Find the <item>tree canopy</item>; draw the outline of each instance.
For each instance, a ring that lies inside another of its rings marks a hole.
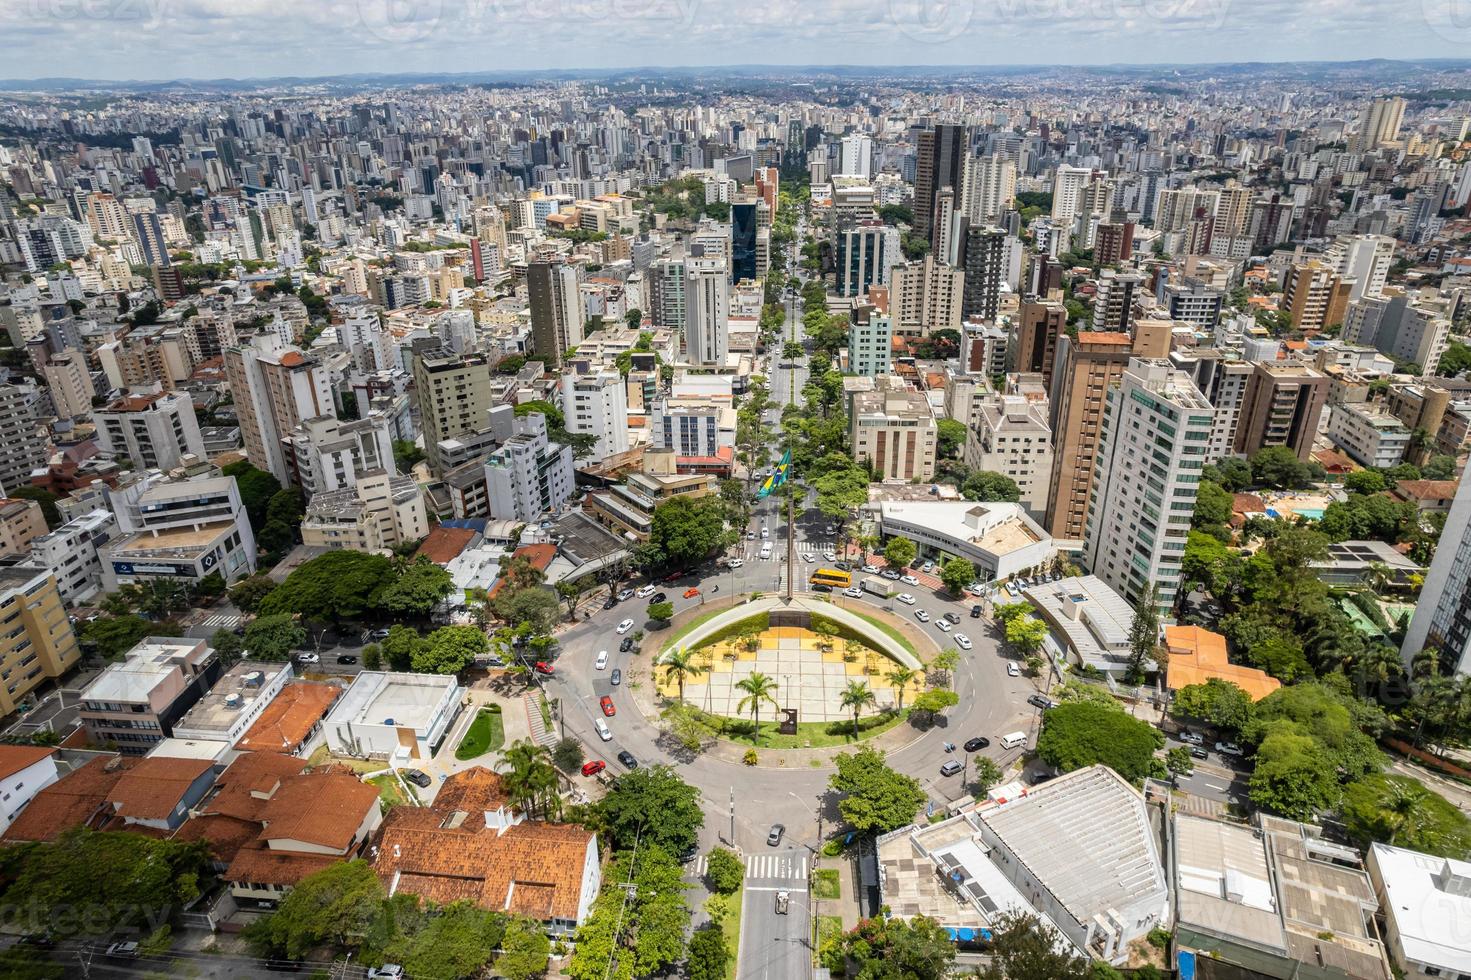
[[[843,795],[837,806],[845,821],[857,831],[881,834],[910,824],[926,798],[917,781],[887,766],[882,753],[872,748],[864,747],[853,753],[840,754],[834,760],[837,770],[830,779],[831,788]]]
[[[919,916],[911,919],[875,917],[864,919],[851,931],[820,952],[822,963],[836,976],[848,975],[870,980],[944,980],[949,976],[956,952],[955,944],[948,932],[935,919]]]
[[[280,585],[259,603],[258,611],[263,615],[279,613],[296,613],[308,619],[324,622],[355,621],[374,608],[378,591],[393,583],[397,576],[392,560],[381,555],[347,550],[326,552],[295,568]]]
[[[1046,712],[1037,745],[1039,757],[1065,772],[1096,764],[1107,765],[1129,781],[1138,783],[1156,771],[1154,753],[1164,745],[1163,735],[1148,723],[1135,719],[1119,708],[1092,702],[1062,703]]]
[[[717,495],[693,499],[686,495],[676,497],[661,503],[655,508],[649,541],[639,548],[639,560],[645,567],[685,570],[699,565],[719,549],[726,547],[735,540],[735,532],[726,528],[725,504]]]
[[[661,973],[685,954],[685,932],[691,916],[684,897],[683,868],[665,848],[644,838],[636,851],[619,851],[603,872],[604,887],[576,935],[576,950],[565,971],[572,980],[630,980]],[[633,890],[623,888],[623,882],[633,882]]]
[[[609,793],[592,806],[598,821],[607,831],[612,845],[618,849],[632,849],[638,840],[642,845],[655,844],[676,855],[685,853],[695,846],[697,834],[704,822],[697,789],[683,780],[668,765],[657,765],[638,769],[620,776]]]
[[[1471,859],[1471,820],[1453,804],[1418,780],[1398,774],[1374,773],[1350,784],[1344,791],[1341,809],[1344,825],[1362,848],[1377,842],[1439,856],[1466,860]]]

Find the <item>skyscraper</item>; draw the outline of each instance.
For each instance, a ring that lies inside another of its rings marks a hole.
[[[1428,648],[1440,652],[1442,663],[1456,674],[1471,673],[1471,480],[1461,479],[1422,590],[1401,648],[1401,654],[1407,665],[1423,650]]]
[[[335,413],[328,373],[318,359],[282,342],[275,333],[267,331],[224,351],[224,367],[234,401],[247,457],[253,466],[269,472],[284,485],[293,482],[291,468],[282,441],[305,420]]]
[[[1235,453],[1251,456],[1266,446],[1287,446],[1303,461],[1308,460],[1331,383],[1325,375],[1299,364],[1259,363],[1255,364],[1247,384],[1235,438]]]
[[[434,348],[415,352],[412,370],[427,463],[434,473],[442,474],[445,469],[441,461],[440,442],[488,428],[492,396],[490,386],[491,369],[484,355],[460,355],[446,348]]]
[[[1016,370],[1025,373],[1040,373],[1049,385],[1052,377],[1058,337],[1064,333],[1067,321],[1067,310],[1061,302],[1038,300],[1034,297],[1029,297],[1021,304],[1014,362]]]
[[[961,240],[960,266],[964,269],[962,313],[965,318],[980,316],[991,320],[997,315],[1001,285],[1005,278],[1006,233],[996,226],[968,226]]]
[[[584,318],[576,268],[568,263],[557,261],[530,262],[527,267],[527,283],[531,317],[532,343],[535,356],[552,369],[559,365],[565,352],[581,343],[583,338]]]
[[[731,222],[731,257],[730,274],[732,283],[755,280],[758,274],[757,263],[757,203],[753,200],[743,200],[732,203],[730,208]]]
[[[1405,99],[1398,97],[1374,99],[1361,113],[1359,130],[1350,141],[1348,148],[1351,153],[1362,153],[1371,151],[1398,138],[1406,105]]]
[[[936,206],[940,190],[945,187],[960,188],[969,146],[969,136],[966,126],[939,123],[932,129],[921,132],[918,137],[915,174],[914,221],[914,233],[935,245],[935,224]]]
[[[972,225],[997,223],[1003,213],[1014,206],[1016,181],[1016,164],[1011,160],[996,156],[970,157],[965,160],[962,199],[962,209]]]
[[[870,286],[883,284],[887,257],[884,251],[885,225],[877,219],[842,225],[834,234],[836,292],[842,296],[862,296]]]
[[[726,261],[718,258],[691,258],[684,263],[686,271],[685,298],[685,341],[686,359],[690,364],[707,366],[724,365],[728,348],[729,310],[729,285]]]
[[[29,486],[32,471],[47,464],[48,444],[38,420],[35,404],[37,393],[34,388],[26,388],[16,385],[0,385],[0,446],[5,447],[0,453],[0,495]]]

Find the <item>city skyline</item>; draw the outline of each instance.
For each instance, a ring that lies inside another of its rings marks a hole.
[[[223,5],[197,0],[104,0],[89,5],[62,0],[29,0],[0,7],[0,31],[12,39],[5,80],[80,79],[107,81],[315,78],[349,74],[482,73],[567,70],[626,71],[642,68],[813,67],[1156,66],[1458,58],[1471,46],[1471,19],[1455,0],[1374,0],[1350,5],[1339,0],[1243,5],[1226,0],[936,0],[818,0],[797,9],[743,10],[738,30],[715,16],[707,0],[421,0],[345,0],[308,6],[268,0]]]

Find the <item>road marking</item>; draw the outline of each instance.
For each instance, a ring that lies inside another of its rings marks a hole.
[[[808,872],[806,854],[793,852],[784,854],[753,855],[747,858],[747,878],[754,879],[776,878],[780,879],[805,880]]]
[[[763,886],[749,886],[744,889],[745,893],[764,892],[779,892],[783,891],[801,893],[806,893],[807,889],[803,887]]]
[[[702,877],[706,872],[708,864],[708,860],[706,855],[699,855],[685,866],[694,877]]]

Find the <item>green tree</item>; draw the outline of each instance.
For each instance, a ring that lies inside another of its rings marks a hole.
[[[271,473],[258,469],[244,459],[220,468],[223,475],[234,477],[241,500],[253,528],[263,528],[266,522],[270,500],[282,489],[280,483]]]
[[[693,652],[682,647],[667,653],[659,666],[666,680],[674,679],[678,688],[678,701],[684,702],[684,685],[689,678],[698,676],[708,669],[696,659]]]
[[[195,589],[196,596],[201,599],[215,599],[226,593],[226,584],[224,578],[218,571],[213,571],[201,579]]]
[[[987,796],[989,789],[998,784],[1003,778],[1004,774],[998,764],[986,756],[977,756],[973,761],[974,770],[970,782],[971,791],[977,800],[984,800]]]
[[[1157,602],[1157,586],[1151,582],[1136,606],[1129,637],[1130,653],[1125,679],[1136,684],[1141,682],[1158,659],[1159,617]]]
[[[958,704],[959,700],[958,695],[952,690],[937,688],[923,692],[914,698],[910,709],[911,717],[928,724],[947,709]]]
[[[1423,469],[1424,478],[1431,480],[1451,480],[1456,478],[1457,468],[1457,460],[1455,456],[1447,455],[1435,455],[1427,463]]]
[[[741,858],[732,851],[725,848],[715,847],[708,853],[706,876],[712,890],[720,894],[732,894],[739,889],[745,873],[745,866]]]
[[[1307,681],[1282,687],[1255,704],[1250,720],[1241,733],[1248,743],[1263,744],[1276,734],[1306,736],[1316,744],[1312,754],[1325,761],[1328,770],[1346,781],[1356,779],[1383,768],[1385,761],[1375,742],[1375,737],[1386,721],[1376,707],[1323,682]]]
[[[368,643],[362,649],[362,661],[363,669],[369,671],[377,671],[382,669],[383,659],[382,645],[378,643]]]
[[[400,624],[395,624],[389,627],[388,636],[381,642],[382,654],[394,671],[406,671],[410,670],[417,651],[423,644],[423,640],[414,628]]]
[[[501,753],[504,765],[503,776],[507,792],[514,803],[533,817],[539,813],[548,820],[558,817],[561,800],[558,794],[558,777],[552,761],[552,754],[543,746],[527,739],[521,739],[510,744]]]
[[[1233,512],[1234,496],[1213,482],[1203,480],[1199,485],[1195,507],[1191,521],[1193,527],[1229,524]]]
[[[470,901],[452,902],[425,919],[422,927],[400,937],[384,951],[385,958],[402,965],[408,976],[469,978],[479,975],[490,959],[493,950],[504,942],[507,935],[506,919],[502,914],[482,908]]]
[[[850,681],[840,693],[839,703],[842,708],[851,710],[853,714],[854,732],[855,739],[860,736],[859,721],[860,714],[865,708],[872,707],[876,702],[876,696],[866,682],[860,681]]]
[[[695,846],[698,832],[705,822],[697,789],[684,781],[666,764],[638,769],[620,776],[609,793],[592,806],[598,823],[606,832],[614,849],[630,849],[638,839],[645,845],[654,844],[671,854],[684,854]]]
[[[1062,703],[1045,713],[1037,752],[1043,760],[1065,772],[1096,764],[1107,765],[1129,781],[1139,783],[1153,771],[1154,753],[1164,744],[1163,735],[1151,725],[1133,718],[1121,711],[1090,702]]]
[[[1170,712],[1178,717],[1194,718],[1205,721],[1217,727],[1239,732],[1251,718],[1252,701],[1248,693],[1234,683],[1218,678],[1210,678],[1206,682],[1182,687],[1175,693]]]
[[[1021,495],[1020,488],[1013,479],[1001,473],[986,471],[977,471],[970,474],[961,486],[961,493],[966,499],[982,502],[1019,502]]]
[[[410,562],[393,581],[379,589],[372,601],[377,608],[393,616],[426,619],[437,606],[454,590],[454,577],[443,567],[423,557]]]
[[[496,597],[493,603],[497,615],[508,622],[515,624],[528,624],[535,635],[549,635],[560,617],[560,604],[554,593],[548,589],[536,587],[509,591],[503,590]]]
[[[721,929],[716,927],[705,927],[696,930],[690,938],[688,962],[688,980],[722,980],[726,977],[730,956],[730,952]]]
[[[895,537],[890,539],[885,548],[884,553],[886,560],[891,567],[898,569],[902,569],[910,565],[917,555],[917,548],[912,540],[902,537]]]
[[[674,613],[674,608],[671,602],[662,602],[652,603],[648,606],[647,611],[648,618],[658,623],[667,623],[672,617]]]
[[[543,924],[535,919],[526,917],[516,917],[506,923],[500,955],[495,958],[494,970],[507,980],[529,980],[543,975],[548,967],[551,945]],[[444,975],[426,971],[425,976]]]
[[[885,679],[890,683],[896,696],[896,707],[898,711],[903,711],[905,692],[907,688],[919,674],[919,670],[901,665],[897,665],[885,675]]]
[[[953,595],[962,595],[967,587],[974,583],[976,576],[975,566],[968,560],[957,557],[945,561],[940,570],[940,577],[945,589]]]
[[[1311,470],[1292,450],[1284,446],[1268,446],[1258,451],[1250,460],[1253,485],[1283,489],[1298,489],[1308,485]]]
[[[216,655],[227,668],[237,662],[241,657],[245,647],[242,638],[230,630],[222,628],[215,631],[210,638],[209,645],[215,650]]]
[[[81,626],[81,639],[94,647],[99,655],[110,659],[120,657],[148,636],[180,636],[179,626],[171,622],[161,623],[151,621],[135,615],[126,615],[111,617],[100,617]]]
[[[1345,490],[1351,493],[1367,494],[1380,493],[1387,489],[1387,483],[1382,473],[1376,470],[1369,469],[1351,472],[1344,477],[1343,484]]]
[[[61,516],[57,503],[60,498],[55,494],[41,488],[32,486],[21,486],[7,491],[7,496],[16,499],[32,500],[40,505],[43,518],[48,528],[53,530],[65,523]]]
[[[858,832],[881,834],[910,824],[926,798],[917,781],[887,766],[882,753],[870,747],[864,747],[853,753],[840,754],[834,760],[837,770],[830,779],[830,787],[840,795],[838,807],[843,819]]]
[[[760,707],[763,702],[770,702],[774,708],[778,705],[773,695],[779,685],[774,679],[764,673],[754,672],[735,684],[735,688],[744,694],[738,705],[738,712],[743,714],[749,711],[753,718],[752,741],[758,743],[760,735],[759,720]]]
[[[1471,821],[1455,805],[1414,778],[1395,774],[1374,773],[1350,784],[1344,791],[1341,810],[1345,827],[1362,848],[1377,842],[1439,856],[1465,860],[1471,857]]]
[[[585,756],[581,743],[576,738],[569,737],[559,740],[553,751],[553,762],[563,773],[571,773],[577,770],[583,764]]]
[[[468,625],[442,627],[431,632],[422,643],[417,645],[411,659],[411,669],[416,672],[448,675],[461,673],[474,663],[476,657],[487,652],[490,647],[485,634],[479,627]]]
[[[1460,341],[1453,340],[1448,345],[1437,366],[1436,373],[1441,377],[1454,378],[1471,369],[1471,347]]]
[[[849,976],[872,980],[945,980],[949,975],[956,953],[955,944],[948,931],[933,919],[919,916],[910,919],[877,917],[864,919],[851,931],[845,934],[819,953],[823,965],[835,976]]]
[[[398,472],[407,474],[411,472],[414,466],[425,459],[425,453],[411,440],[393,440],[392,444],[395,466]],[[498,370],[504,367],[506,361],[511,359],[506,357],[498,366]]]
[[[1311,736],[1282,731],[1268,736],[1257,747],[1254,768],[1248,783],[1250,800],[1258,807],[1295,820],[1311,822],[1321,813],[1332,808],[1339,799],[1340,787],[1331,759],[1321,751],[1321,743]]]
[[[690,915],[684,896],[683,868],[661,845],[647,843],[647,836],[636,852],[617,853],[604,872],[605,886],[576,936],[576,948],[566,972],[574,980],[627,980],[664,973],[670,965],[684,958],[686,950],[685,937]],[[622,886],[630,880],[635,886],[630,890]]]
[[[1009,619],[1004,626],[1004,634],[1009,645],[1024,657],[1039,652],[1047,634],[1047,625],[1029,614]]]
[[[646,565],[660,568],[687,569],[698,565],[716,551],[734,541],[734,532],[727,530],[724,502],[717,495],[693,499],[686,495],[676,497],[659,504],[654,511],[649,540],[640,550],[641,561]]]
[[[383,886],[370,865],[361,859],[332,864],[305,878],[286,894],[275,912],[250,924],[245,931],[246,938],[264,953],[299,959],[315,948],[328,944],[339,947],[353,945],[356,937],[364,934],[377,915],[385,896]]]
[[[990,962],[975,974],[981,980],[1090,980],[1089,962],[1069,951],[1069,945],[1060,941],[1053,928],[1032,915],[1007,911],[1002,913],[991,929]]]
[[[327,552],[300,565],[273,591],[259,602],[258,611],[262,614],[296,613],[312,621],[336,623],[357,620],[371,607],[378,590],[392,583],[396,576],[392,560],[381,555],[345,550]]]
[[[245,649],[251,659],[276,660],[288,660],[294,651],[301,648],[307,640],[307,633],[289,613],[260,616],[247,626],[244,638]]]
[[[251,614],[256,612],[261,602],[276,589],[277,583],[266,574],[255,574],[242,580],[229,590],[230,601],[243,612]]]
[[[944,418],[937,420],[937,451],[940,458],[953,459],[958,458],[960,451],[965,445],[968,429],[964,423],[953,419]]]
[[[1209,480],[1228,492],[1233,494],[1245,490],[1252,485],[1252,471],[1249,462],[1233,457],[1227,457],[1212,466],[1204,468],[1201,481]]]
[[[1168,749],[1166,753],[1165,765],[1171,776],[1177,778],[1182,775],[1189,774],[1193,769],[1193,762],[1188,748],[1181,746]]]

